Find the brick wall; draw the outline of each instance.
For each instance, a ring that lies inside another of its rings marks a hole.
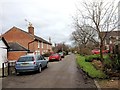
[[[28,53],[25,51],[11,51],[9,52],[8,53],[8,60],[18,60],[19,57],[23,55],[26,55]]]
[[[7,33],[3,34],[3,36],[6,40],[8,42],[17,42],[26,48],[28,48],[28,42],[32,41],[33,39],[34,38],[29,36],[31,35],[29,35],[26,33],[25,33],[17,28],[14,27],[10,29]]]
[[[9,30],[9,31],[2,35],[6,40],[8,42],[17,42],[18,43],[27,49],[28,49],[28,43],[34,40],[34,39],[29,33],[25,32],[18,28],[14,27]],[[37,51],[35,50],[40,50],[41,55],[42,53],[43,52],[49,50],[47,48],[47,44],[43,43],[43,49],[42,46],[42,42],[40,42],[40,48],[38,48],[38,41],[35,41],[29,44],[29,49],[33,52]],[[50,45],[48,45],[48,48],[52,48],[52,46]]]

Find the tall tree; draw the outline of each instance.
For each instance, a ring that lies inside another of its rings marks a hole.
[[[100,51],[101,61],[103,61],[103,56],[102,52],[103,48],[103,43],[107,34],[108,33],[112,31],[116,28],[118,27],[117,11],[117,6],[115,5],[115,1],[109,2],[109,3],[102,0],[94,2],[83,2],[84,10],[82,7],[82,10],[78,8],[79,13],[80,12],[79,16],[83,18],[85,22],[87,19],[87,24],[96,30],[97,33],[99,38],[100,44]],[[103,34],[100,33],[104,31],[108,32],[107,33],[103,35]]]
[[[77,19],[75,25],[74,23],[75,30],[76,31],[72,32],[72,37],[71,35],[72,40],[74,40],[77,44],[78,42],[78,45],[82,46],[81,45],[85,47],[86,47],[89,42],[96,42],[95,38],[96,36],[96,31],[95,31],[93,27],[92,29],[92,27],[85,24],[86,23],[79,24],[78,20]]]

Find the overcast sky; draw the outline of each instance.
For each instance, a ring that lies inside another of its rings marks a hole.
[[[73,31],[71,24],[72,24],[72,16],[75,14],[76,10],[75,4],[76,0],[0,0],[0,33],[4,33],[8,30],[14,26],[15,26],[24,30],[27,31],[27,29],[28,23],[24,20],[26,19],[32,23],[35,29],[35,34],[40,37],[44,38],[47,41],[50,36],[52,40],[52,43],[59,43],[63,42],[70,43],[70,40],[69,40],[71,32]]]
[[[74,16],[76,12],[76,2],[80,1],[84,1],[82,0],[0,0],[0,33],[4,33],[8,30],[14,26],[15,26],[24,30],[27,31],[28,23],[24,20],[26,19],[33,24],[33,25],[35,29],[35,35],[36,35],[45,39],[46,40],[48,40],[49,37],[51,37],[52,43],[60,43],[62,42],[71,43],[70,39],[70,35],[74,29],[73,29],[72,25],[73,21],[72,16]]]

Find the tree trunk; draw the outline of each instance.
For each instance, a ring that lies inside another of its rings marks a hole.
[[[103,52],[102,54],[103,46],[103,41],[104,40],[100,39],[100,54],[101,62],[104,63]]]

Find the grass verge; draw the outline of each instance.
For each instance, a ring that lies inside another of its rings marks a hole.
[[[76,59],[77,64],[81,67],[81,69],[87,73],[91,78],[98,78],[103,79],[107,77],[107,75],[106,75],[101,71],[96,69],[90,62],[86,62],[85,59],[85,57],[83,56],[77,55],[77,61]]]

